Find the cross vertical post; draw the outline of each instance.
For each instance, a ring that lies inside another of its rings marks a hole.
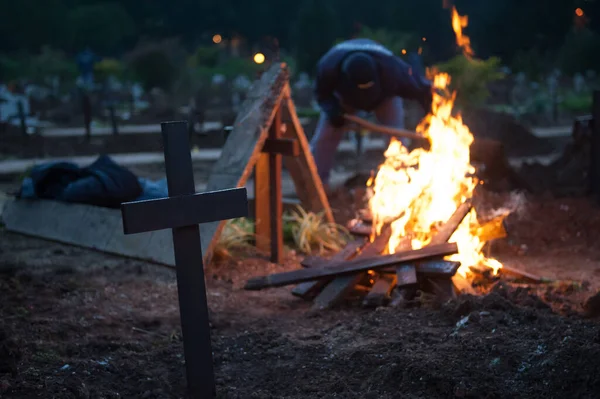
[[[196,194],[195,189],[188,131],[186,122],[161,123],[169,197],[155,200],[138,201],[121,204],[125,235],[171,228],[172,231],[185,362],[189,393],[191,398],[202,399],[214,397],[216,393],[215,388],[212,351],[206,290],[199,224],[240,217],[247,216],[248,208],[246,189],[240,188]]]
[[[215,389],[212,348],[210,336],[208,310],[202,252],[200,244],[200,234],[198,225],[191,225],[172,229],[175,259],[183,343],[187,374],[187,381],[191,392],[203,393],[207,398],[215,395]],[[161,123],[165,157],[165,166],[169,197],[195,194],[195,187],[187,128],[185,123]]]
[[[269,165],[269,153],[260,153],[254,169],[254,188],[255,202],[254,206],[255,226],[255,246],[261,251],[267,252],[270,251],[271,227],[271,214],[269,198],[271,191],[275,188],[270,186],[270,179],[269,174],[270,170]]]

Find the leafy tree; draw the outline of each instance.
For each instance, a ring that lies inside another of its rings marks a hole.
[[[116,53],[119,49],[123,50],[126,43],[131,39],[135,32],[134,23],[125,9],[118,3],[105,2],[89,5],[83,5],[75,8],[68,13],[67,22],[69,27],[70,37],[70,48],[74,51],[82,49],[88,46],[98,52],[106,54]]]
[[[587,29],[581,30],[574,30],[567,35],[561,48],[558,55],[558,65],[564,74],[573,74],[578,72],[582,73],[588,70],[596,70],[600,69],[600,35],[599,35]]]
[[[78,75],[77,67],[74,61],[63,52],[58,50],[54,50],[46,45],[39,54],[28,58],[23,75],[35,82],[40,84],[44,83],[44,79],[50,76],[54,76],[59,78],[63,81],[72,80]]]
[[[337,16],[334,10],[329,3],[321,0],[304,0],[293,28],[292,36],[296,46],[296,54],[297,64],[300,70],[304,71],[313,72],[319,59],[326,53],[339,35],[339,27],[337,21]]]
[[[457,103],[462,106],[469,105],[482,105],[489,95],[488,84],[503,77],[503,74],[499,71],[500,61],[498,58],[491,58],[487,60],[473,59],[468,59],[463,55],[459,55],[446,62],[437,65],[435,69],[439,71],[448,73],[452,79],[450,87],[452,90],[457,92]]]
[[[184,52],[176,40],[165,40],[160,42],[145,42],[140,44],[130,53],[126,57],[128,65],[135,77],[140,80],[145,89],[149,90],[156,87],[169,91],[176,80],[178,74],[185,65],[185,61]]]

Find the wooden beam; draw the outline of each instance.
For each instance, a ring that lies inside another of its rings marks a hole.
[[[363,302],[363,306],[368,307],[376,307],[383,306],[389,301],[391,292],[395,288],[396,284],[396,275],[388,276],[389,275],[380,274],[377,279],[375,283],[365,298]]]
[[[329,259],[326,259],[318,257],[310,257],[314,260],[310,263],[315,267],[327,267],[328,264],[346,260],[352,259],[365,244],[367,240],[363,239],[357,239],[347,244],[344,248]],[[331,279],[321,279],[321,280],[305,282],[298,285],[292,290],[292,295],[308,300],[313,298],[320,292],[323,287],[331,281]]]
[[[368,237],[373,233],[373,229],[372,225],[365,223],[358,219],[353,219],[348,223],[347,227],[350,233],[356,236],[363,236]]]
[[[404,287],[416,285],[418,281],[417,276],[416,268],[414,264],[404,264],[406,265],[401,265],[396,268],[396,286],[400,288],[400,287]]]
[[[277,139],[272,138],[268,138],[265,142],[262,151],[266,153],[273,153],[278,154],[284,156],[299,156],[300,152],[298,141],[294,139],[285,139],[281,138]]]
[[[270,232],[271,236],[270,245],[270,259],[272,263],[281,264],[283,261],[284,250],[283,243],[283,226],[282,221],[283,217],[282,196],[282,155],[274,152],[268,152],[269,166],[269,180],[270,186],[268,207],[270,212]],[[280,105],[277,110],[271,126],[269,130],[269,139],[274,140],[278,140],[282,134],[281,111]]]
[[[416,272],[421,275],[440,278],[441,277],[447,277],[449,278],[455,275],[458,270],[460,266],[460,262],[447,261],[441,260],[442,261],[437,261],[421,262],[417,263]]]
[[[271,226],[270,195],[271,191],[270,180],[269,154],[264,153],[259,156],[255,165],[254,180],[254,192],[255,198],[254,205],[255,245],[258,250],[266,253],[270,250],[271,240]]]
[[[458,207],[454,213],[446,223],[439,229],[431,240],[430,245],[435,245],[447,242],[451,237],[463,220],[465,218],[472,208],[472,199],[467,199]]]
[[[295,106],[291,97],[291,89],[288,83],[286,83],[283,91],[285,95],[283,102],[284,119],[288,127],[283,137],[297,140],[300,152],[299,156],[295,157],[288,157],[284,158],[284,165],[291,177],[295,187],[298,196],[306,210],[316,213],[323,212],[327,222],[334,223],[335,221],[325,192],[320,178],[317,172],[317,168],[307,139],[302,126],[297,115]]]
[[[207,191],[212,191],[235,187],[244,187],[262,153],[263,147],[268,135],[268,129],[274,120],[278,107],[284,96],[284,88],[288,81],[288,71],[285,64],[274,64],[251,86],[234,123],[232,129],[222,150],[222,155],[214,165],[208,179]],[[202,249],[206,262],[209,262],[212,256],[212,250],[220,233],[224,226],[224,222],[215,222],[201,225],[201,234],[205,238],[202,242]]]
[[[123,216],[125,234],[133,234],[199,224],[235,218],[240,212],[231,205],[246,201],[246,188],[237,188],[225,190],[209,192],[152,200],[129,202],[121,204],[121,209]]]
[[[187,122],[171,122],[161,124],[164,147],[165,165],[169,197],[161,199],[126,203],[122,205],[122,216],[125,235],[157,229],[172,228],[172,232],[183,344],[189,397],[196,399],[214,397],[216,393],[213,366],[213,359],[201,242],[199,223],[206,221],[213,221],[217,217],[234,218],[248,216],[248,207],[245,188],[219,191],[212,193],[194,194],[195,188]],[[230,208],[227,212],[219,211],[220,206]]]
[[[355,287],[365,276],[365,272],[357,273],[353,275],[336,277],[333,281],[329,282],[320,294],[315,298],[315,302],[313,306],[313,310],[323,310],[334,306],[343,301],[347,294],[351,292]],[[391,234],[391,229],[389,225],[383,228],[381,234],[372,242],[366,245],[361,252],[354,259],[359,260],[380,255],[385,250]]]
[[[376,124],[354,115],[344,114],[344,119],[357,125],[365,129],[373,132],[385,134],[397,138],[408,138],[413,140],[416,142],[425,143],[429,144],[429,139],[413,131]]]
[[[283,286],[322,278],[335,277],[364,272],[371,270],[375,271],[386,267],[414,261],[436,258],[457,253],[459,247],[454,243],[448,243],[444,244],[428,246],[428,247],[417,250],[402,252],[390,255],[370,257],[365,259],[357,259],[346,262],[341,262],[327,268],[319,269],[303,269],[254,278],[248,281],[245,287],[248,290],[258,290],[266,288]]]

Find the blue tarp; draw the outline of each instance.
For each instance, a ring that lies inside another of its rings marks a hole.
[[[122,202],[160,198],[168,196],[166,180],[153,181],[135,176],[132,172],[116,163],[109,156],[103,155],[89,166],[82,168],[71,162],[56,162],[33,166],[30,176],[24,179],[19,195],[20,198],[37,198],[87,204],[113,208],[118,208]]]

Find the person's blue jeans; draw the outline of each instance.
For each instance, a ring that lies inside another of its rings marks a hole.
[[[324,184],[328,184],[331,170],[333,166],[337,148],[342,139],[343,135],[346,130],[345,126],[338,128],[332,126],[325,114],[321,113],[316,130],[310,144],[312,153],[317,167],[319,176]],[[394,97],[384,100],[374,111],[375,116],[379,123],[391,127],[404,128],[404,111],[402,98],[398,97]],[[402,141],[405,146],[409,145],[410,140],[402,139]]]

